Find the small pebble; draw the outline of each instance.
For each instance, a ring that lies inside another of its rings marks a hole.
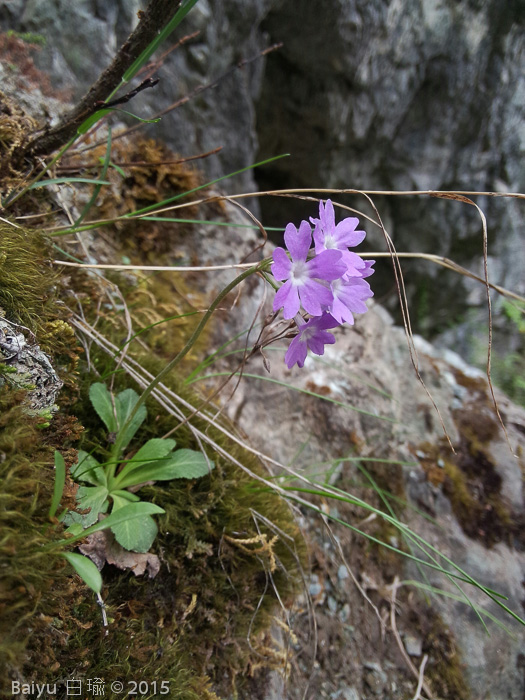
[[[340,565],[338,569],[337,576],[340,581],[347,579],[349,577],[349,573],[347,568],[346,565]]]
[[[339,614],[339,617],[342,623],[346,622],[349,619],[350,615],[350,605],[347,603],[345,603]]]
[[[323,588],[321,584],[317,583],[311,583],[309,587],[309,592],[311,597],[316,597],[322,593],[323,589]]]
[[[411,656],[418,657],[422,655],[422,640],[410,634],[406,634],[403,638],[405,648],[407,653]]]

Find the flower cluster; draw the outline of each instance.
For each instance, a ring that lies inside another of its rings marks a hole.
[[[365,231],[356,230],[359,223],[356,217],[349,217],[336,224],[333,203],[328,199],[325,206],[320,201],[319,218],[310,218],[313,230],[314,256],[311,255],[312,239],[312,229],[310,224],[303,220],[298,229],[292,222],[286,226],[284,238],[289,254],[281,247],[275,249],[273,256],[272,273],[276,280],[285,282],[277,291],[273,305],[274,312],[282,308],[285,319],[295,319],[299,332],[291,343],[284,358],[289,369],[296,364],[303,368],[308,348],[315,354],[322,355],[326,344],[333,344],[336,338],[327,331],[345,323],[354,324],[353,314],[367,312],[365,300],[374,296],[365,278],[373,274],[373,261],[365,261],[357,254],[348,249],[364,241]],[[307,321],[300,313],[301,308],[311,317]]]

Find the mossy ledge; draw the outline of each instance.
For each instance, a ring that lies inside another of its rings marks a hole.
[[[0,267],[1,306],[6,318],[28,327],[44,345],[65,384],[57,402],[60,408],[45,428],[23,411],[24,393],[3,385],[0,432],[0,473],[2,477],[0,555],[2,628],[0,632],[0,688],[9,695],[12,681],[58,684],[56,698],[66,697],[66,679],[102,678],[106,682],[138,678],[147,682],[166,680],[170,683],[169,699],[192,700],[220,697],[250,697],[250,678],[271,668],[285,668],[288,654],[273,640],[269,630],[278,612],[276,591],[285,603],[296,590],[299,568],[304,557],[304,545],[288,505],[276,494],[233,463],[237,460],[255,474],[264,475],[263,468],[254,457],[193,416],[192,424],[205,431],[232,456],[231,460],[209,452],[217,466],[209,476],[198,480],[149,485],[140,494],[164,508],[166,513],[158,519],[159,535],[152,548],[162,562],[160,573],[152,580],[105,565],[103,593],[109,624],[106,636],[99,607],[93,594],[61,558],[56,543],[64,534],[61,524],[47,517],[54,483],[53,452],[59,449],[71,467],[79,447],[104,453],[106,436],[88,401],[89,385],[115,370],[114,358],[93,346],[87,359],[68,325],[69,309],[81,297],[87,318],[93,321],[108,284],[97,284],[83,272],[61,277],[48,266],[49,243],[39,232],[6,226],[10,241],[18,240],[7,252],[9,279],[5,267]],[[162,437],[176,421],[151,400],[148,404],[148,418],[131,449],[152,436]],[[127,352],[146,370],[156,375],[165,362],[166,346],[156,352],[132,343]],[[108,340],[118,345],[122,340],[122,319],[107,312],[100,324]],[[196,407],[204,400],[183,386],[182,377],[171,376],[165,383]],[[199,449],[189,429],[183,426],[175,434],[178,446]],[[115,391],[134,384],[125,373],[115,374]],[[75,487],[68,478],[62,506],[71,507]],[[24,294],[29,274],[34,295]],[[175,326],[166,339],[172,344],[177,331]],[[187,324],[180,324],[181,335],[188,334]]]

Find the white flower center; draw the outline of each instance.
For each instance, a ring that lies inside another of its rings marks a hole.
[[[311,326],[310,326],[303,331],[302,335],[301,340],[306,341],[306,342],[316,335],[317,331],[315,327]]]
[[[309,278],[307,266],[305,261],[297,261],[292,263],[291,269],[291,273],[290,278],[295,286],[299,286],[304,284]]]
[[[324,243],[325,245],[325,249],[336,249],[337,247],[336,241],[332,235],[327,235],[326,234]]]
[[[339,294],[340,291],[343,286],[343,280],[341,279],[337,279],[331,282],[331,290],[334,297],[334,298],[338,298]]]

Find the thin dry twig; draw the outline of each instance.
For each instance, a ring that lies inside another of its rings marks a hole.
[[[243,59],[231,67],[223,73],[205,84],[200,85],[162,110],[151,116],[150,119],[159,119],[190,101],[203,92],[215,87],[222,81],[236,71],[278,49],[282,47],[282,43],[277,43],[259,52],[255,55],[246,59]],[[112,140],[116,140],[128,136],[144,126],[143,121],[122,131],[115,135]],[[104,143],[104,141],[98,141],[76,150],[77,153],[86,151],[94,148]]]
[[[419,700],[421,697],[421,692],[424,680],[424,671],[426,664],[428,660],[428,656],[429,655],[425,654],[420,665],[419,672],[419,678],[418,683],[414,697],[412,700]]]
[[[151,0],[140,16],[139,23],[119,50],[111,63],[74,108],[60,119],[57,125],[37,133],[34,138],[20,148],[17,157],[21,160],[28,154],[33,156],[50,154],[72,138],[83,121],[98,110],[97,102],[104,100],[113,89],[120,85],[122,76],[126,70],[159,33],[173,16],[180,5],[180,0]]]
[[[491,376],[491,366],[492,348],[493,332],[492,303],[490,293],[491,286],[489,282],[488,267],[488,242],[487,223],[486,218],[481,208],[470,199],[465,196],[460,196],[457,192],[453,195],[447,194],[434,195],[447,199],[455,199],[474,206],[478,212],[482,222],[483,248],[483,258],[484,280],[486,288],[486,292],[488,313],[488,343],[486,373],[493,404],[499,423],[502,428],[509,448],[514,457],[518,460],[518,455],[514,453],[506,427],[501,416],[498,403],[495,394]]]
[[[220,152],[224,147],[220,146],[211,150],[191,156],[181,158],[157,161],[111,161],[113,165],[130,168],[135,167],[147,167],[151,168],[166,165],[176,165],[199,159],[203,159]],[[56,171],[66,172],[84,170],[103,167],[103,163],[98,162],[92,163],[82,163],[66,165],[56,165]],[[20,219],[25,217],[16,217]]]
[[[326,516],[323,513],[321,516],[322,520],[332,542],[335,546],[346,569],[352,580],[362,596],[371,607],[379,621],[381,632],[381,637],[383,640],[386,632],[386,626],[376,605],[371,600],[357,579],[347,561],[342,547],[339,540],[335,535],[330,525]]]
[[[397,590],[400,584],[399,579],[396,575],[391,586],[390,617],[391,628],[395,639],[401,653],[408,667],[412,673],[418,680],[418,688],[421,681],[421,688],[422,688],[430,700],[434,700],[434,696],[431,691],[426,682],[421,678],[421,674],[412,662],[405,649],[404,645],[397,629],[395,611]]]
[[[413,339],[408,301],[406,294],[403,275],[402,271],[393,241],[385,228],[378,210],[374,202],[370,196],[364,193],[361,193],[368,201],[377,217],[377,221],[382,231],[391,257],[400,305],[410,359],[417,378],[431,402],[433,407],[437,414],[445,436],[453,453],[455,454],[455,450],[446,427],[441,413],[431,393],[425,383],[421,375],[419,368],[419,361],[417,351]]]

